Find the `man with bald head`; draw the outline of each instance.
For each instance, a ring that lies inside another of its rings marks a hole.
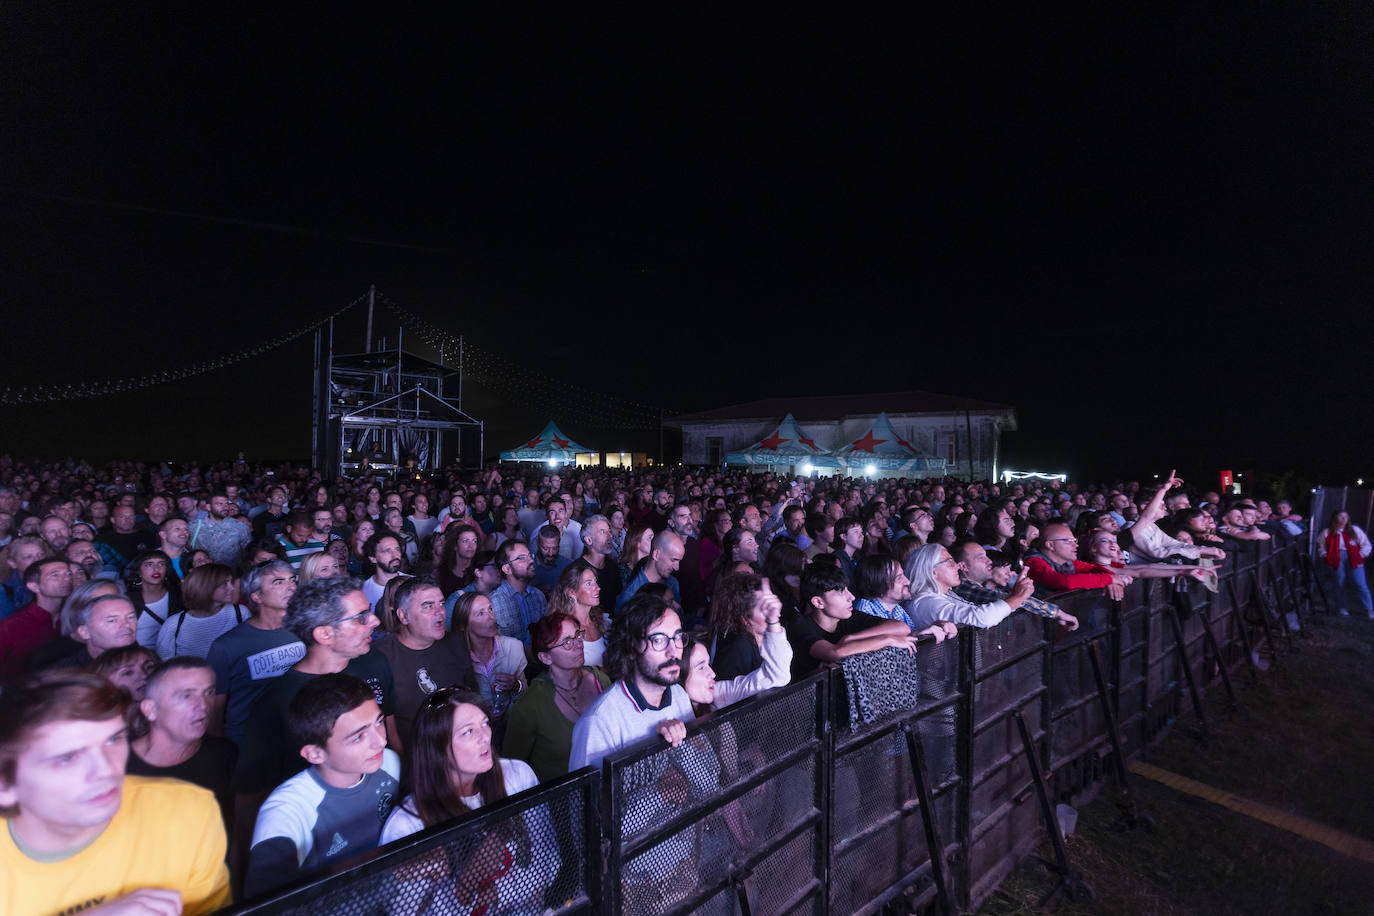
[[[1068,526],[1060,523],[1046,524],[1036,550],[1026,556],[1026,568],[1029,576],[1044,593],[1052,593],[1080,589],[1105,588],[1112,599],[1119,600],[1124,596],[1124,589],[1133,579],[1127,574],[1110,570],[1095,564],[1085,563],[1077,559],[1077,541]]]
[[[653,537],[649,558],[644,561],[637,574],[629,581],[617,600],[616,607],[617,611],[645,585],[651,583],[665,583],[680,607],[681,603],[681,589],[675,576],[684,555],[683,539],[671,529],[665,529]]]

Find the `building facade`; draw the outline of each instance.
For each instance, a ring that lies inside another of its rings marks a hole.
[[[918,391],[879,394],[765,399],[672,418],[666,424],[682,431],[684,464],[720,466],[727,452],[745,448],[770,435],[789,412],[818,447],[830,451],[846,445],[865,435],[879,414],[885,412],[897,433],[922,455],[945,460],[947,475],[969,479],[995,479],[1000,470],[1000,434],[1017,429],[1015,411],[1012,406],[952,396]]]

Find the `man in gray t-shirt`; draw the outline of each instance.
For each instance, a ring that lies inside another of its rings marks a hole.
[[[396,727],[403,744],[410,744],[412,722],[421,705],[432,692],[445,687],[460,686],[469,690],[477,690],[473,665],[463,634],[448,633],[445,622],[446,612],[442,591],[430,576],[409,579],[396,591],[395,600],[399,629],[396,634],[376,641],[372,647],[390,662],[394,687]]]

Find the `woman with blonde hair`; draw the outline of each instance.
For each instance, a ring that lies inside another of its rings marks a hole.
[[[331,553],[327,551],[319,551],[304,558],[298,572],[298,584],[302,585],[314,578],[325,578],[339,576],[343,574],[337,558]]]

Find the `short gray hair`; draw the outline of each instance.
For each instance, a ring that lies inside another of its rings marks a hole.
[[[315,643],[313,632],[317,627],[330,625],[349,615],[342,601],[350,593],[363,591],[361,581],[350,577],[314,578],[297,589],[289,600],[283,626],[299,638],[307,647]]]
[[[243,576],[240,585],[240,591],[255,612],[258,607],[258,601],[252,596],[261,589],[264,582],[270,574],[282,571],[295,575],[296,571],[289,563],[281,559],[273,559],[253,566]]]
[[[609,520],[605,515],[596,514],[589,517],[585,518],[581,524],[581,537],[585,545],[589,540],[589,536],[588,532],[589,528],[597,522],[606,522],[609,528]]]
[[[114,584],[109,580],[94,580],[81,585],[82,590],[90,586],[97,587],[86,590],[79,599],[75,589],[65,602],[61,610],[61,622],[63,635],[75,638],[78,628],[89,624],[92,611],[97,604],[110,600],[118,599],[132,606],[133,602],[124,593],[104,594],[95,593],[99,587]]]

